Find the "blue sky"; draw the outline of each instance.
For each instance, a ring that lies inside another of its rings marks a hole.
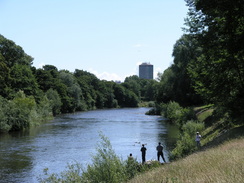
[[[184,20],[188,9],[184,0],[0,0],[0,33],[8,39],[12,40],[23,48],[25,52],[34,58],[33,66],[40,68],[47,64],[56,66],[59,70],[63,68],[72,72],[76,69],[84,70],[95,74],[99,79],[114,80],[119,80],[123,81],[127,76],[138,75],[138,65],[143,62],[149,62],[154,65],[154,73],[155,77],[158,72],[162,72],[172,64],[173,59],[172,54],[173,46],[178,39],[183,35]]]

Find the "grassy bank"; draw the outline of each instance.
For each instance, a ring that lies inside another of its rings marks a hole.
[[[128,183],[152,183],[157,182],[164,183],[189,183],[206,182],[210,182],[217,183],[215,182],[228,183],[239,183],[244,182],[244,153],[244,138],[235,139],[213,148],[193,154],[185,158],[171,163],[137,176]]]
[[[118,157],[113,150],[109,140],[101,134],[101,141],[98,145],[97,149],[97,153],[93,158],[93,163],[84,170],[80,164],[69,166],[67,170],[58,175],[45,172],[45,176],[39,179],[42,183],[65,182],[103,182],[118,183],[122,182],[137,183],[152,183],[156,182],[165,183],[178,183],[213,182],[234,183],[244,182],[243,173],[244,175],[244,126],[231,124],[227,122],[227,118],[223,117],[219,118],[214,111],[213,106],[204,106],[194,109],[194,119],[182,124],[182,132],[176,145],[176,147],[170,154],[176,153],[176,157],[173,161],[162,166],[157,162],[148,166],[141,165],[134,159],[123,160]],[[180,117],[179,119],[185,119],[185,116],[192,116],[192,112],[172,103],[172,106],[179,108],[170,111]],[[197,130],[202,134],[201,147],[197,149],[194,139]],[[185,115],[177,115],[179,114],[187,114]],[[177,117],[175,119],[179,121]]]
[[[157,182],[164,183],[191,183],[204,182],[213,183],[217,182],[226,183],[239,183],[244,182],[244,141],[244,126],[234,125],[228,122],[228,118],[219,116],[214,113],[214,109],[211,105],[194,108],[197,123],[195,125],[191,124],[189,129],[194,129],[198,123],[203,123],[206,127],[200,131],[202,136],[201,142],[202,146],[200,149],[196,149],[188,152],[190,155],[176,160],[171,163],[138,175],[128,182],[130,183],[152,183]],[[182,137],[186,133],[182,133],[181,138],[179,138],[181,145],[188,147],[187,145],[193,141],[194,137],[190,132],[188,141]],[[187,129],[183,127],[183,131]]]

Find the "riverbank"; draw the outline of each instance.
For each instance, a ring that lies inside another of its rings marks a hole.
[[[187,156],[160,167],[152,170],[143,174],[138,175],[128,182],[130,183],[166,182],[168,183],[193,182],[224,182],[228,183],[235,182],[244,182],[243,173],[244,175],[244,158],[243,154],[244,150],[244,126],[231,125],[222,118],[218,120],[213,114],[213,107],[205,107],[195,108],[196,115],[199,122],[205,122],[206,128],[201,132],[202,138],[202,148]]]
[[[232,140],[225,143],[216,147],[199,152],[193,154],[187,157],[171,163],[160,167],[153,170],[137,176],[133,179],[128,182],[130,183],[139,183],[160,182],[175,183],[186,182],[190,183],[203,182],[210,182],[235,183],[244,181],[244,158],[243,154],[244,150],[244,137]]]

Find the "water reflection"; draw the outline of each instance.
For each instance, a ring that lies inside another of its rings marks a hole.
[[[29,157],[29,153],[33,150],[32,147],[27,144],[31,140],[28,138],[26,138],[29,133],[28,131],[24,131],[26,132],[14,133],[0,135],[0,166],[1,164],[0,173],[0,182],[25,182],[24,177],[25,173],[30,171],[32,168],[32,159],[30,155]]]
[[[159,120],[159,123],[163,124],[161,125],[163,126],[167,129],[167,133],[159,133],[158,135],[158,139],[165,139],[163,143],[165,147],[165,148],[168,152],[170,155],[170,153],[174,148],[176,146],[176,142],[178,138],[179,134],[179,130],[178,126],[173,125],[169,123],[167,123],[167,120]]]

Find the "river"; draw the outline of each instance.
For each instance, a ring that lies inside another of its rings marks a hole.
[[[141,144],[144,144],[147,149],[146,156],[146,160],[151,160],[156,159],[156,147],[159,141],[164,147],[165,160],[168,161],[169,153],[172,149],[175,143],[178,131],[176,127],[169,125],[163,117],[159,116],[149,116],[144,114],[150,108],[125,108],[119,109],[98,110],[83,112],[61,115],[49,122],[42,125],[23,132],[17,132],[6,134],[0,134],[0,183],[21,182],[38,182],[38,177],[42,177],[44,168],[48,168],[50,173],[59,173],[65,170],[68,164],[77,163],[81,163],[85,168],[87,164],[92,163],[92,155],[96,154],[97,143],[100,141],[99,133],[101,133],[109,139],[116,154],[120,157],[125,160],[130,153],[141,163],[141,151],[140,153]]]

